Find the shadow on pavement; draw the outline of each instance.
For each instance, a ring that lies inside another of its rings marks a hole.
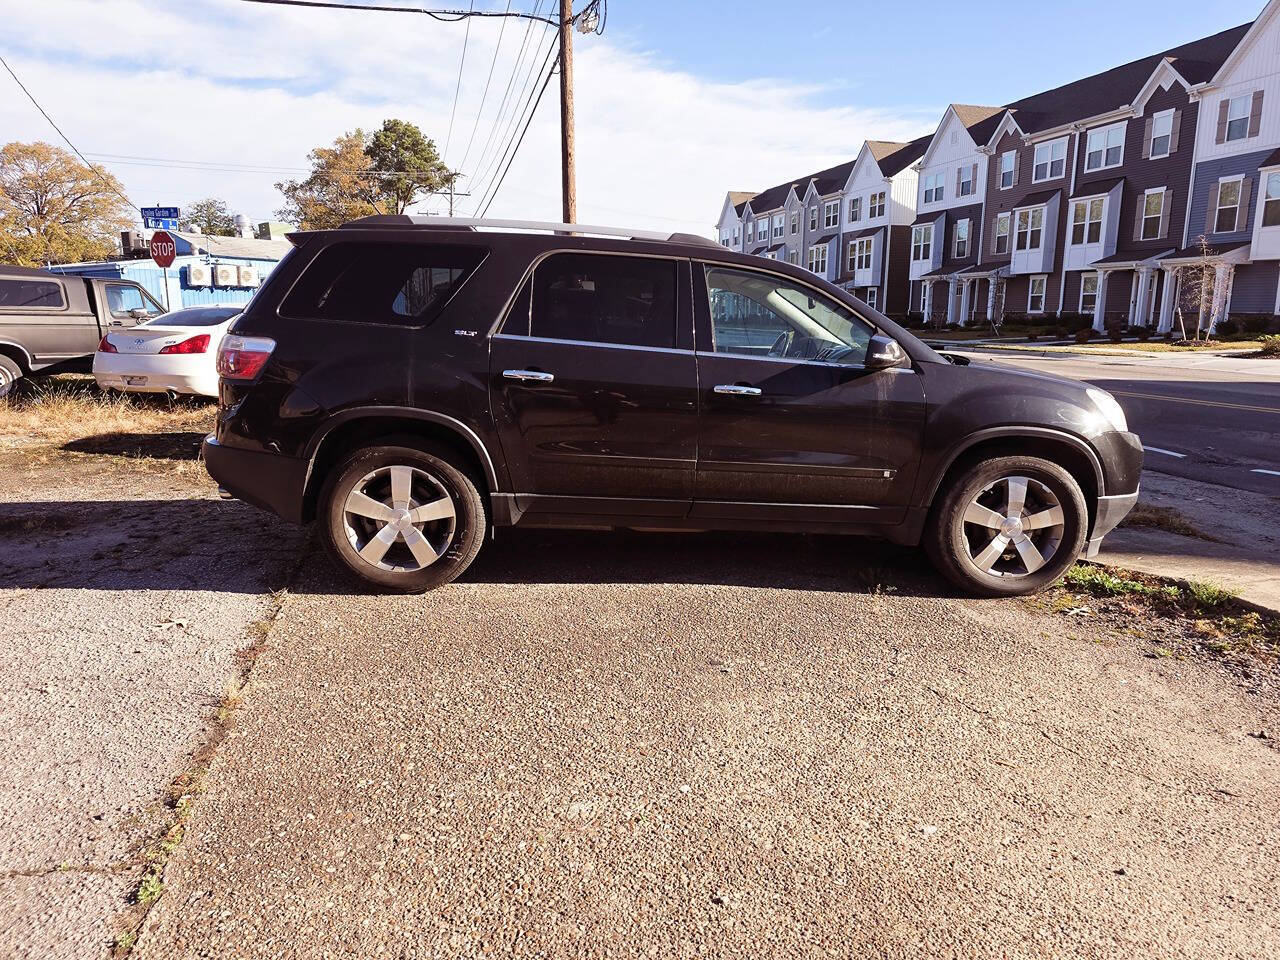
[[[291,589],[300,593],[363,594],[370,592],[329,564],[306,531],[240,502],[205,499],[0,503],[0,589],[49,587],[124,590],[194,589],[227,592],[261,592],[261,574],[247,575],[249,566],[260,571],[264,564],[280,572],[271,585],[278,588],[306,550],[318,555],[296,577]],[[482,584],[573,583],[685,583],[842,592],[882,592],[913,596],[953,596],[955,592],[930,569],[921,551],[859,537],[724,533],[673,534],[502,529],[459,582]]]

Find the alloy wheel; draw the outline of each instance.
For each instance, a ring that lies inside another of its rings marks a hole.
[[[427,567],[443,556],[453,542],[456,526],[456,509],[450,494],[440,481],[424,470],[406,465],[391,465],[378,468],[367,474],[354,485],[343,503],[343,523],[348,542],[360,558],[371,565],[385,571],[411,573]]]
[[[963,531],[971,563],[984,573],[996,577],[1018,578],[1033,574],[1055,558],[1063,538],[1065,520],[1063,508],[1057,496],[1043,482],[1024,476],[1008,476],[995,481],[983,489],[966,507],[963,517]]]

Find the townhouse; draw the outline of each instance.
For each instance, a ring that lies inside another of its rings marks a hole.
[[[991,269],[978,266],[983,234],[988,163],[982,150],[1001,118],[1002,108],[953,104],[948,107],[919,164],[917,214],[910,232],[909,309],[930,320],[964,325],[977,317],[990,315],[987,295]]]
[[[910,144],[866,143],[855,160],[759,194],[728,194],[719,225],[721,242],[746,252],[787,259],[837,282],[886,312],[960,325],[1014,315],[1083,315],[1099,332],[1116,324],[1170,331],[1190,272],[1211,266],[1210,325],[1229,315],[1261,315],[1269,323],[1280,313],[1280,89],[1280,0],[1270,0],[1257,20],[1001,106],[949,105],[934,133]]]

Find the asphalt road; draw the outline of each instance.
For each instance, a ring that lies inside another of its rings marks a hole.
[[[1008,351],[964,351],[969,354],[1042,372],[1089,381],[1113,393],[1124,408],[1131,428],[1140,434],[1147,451],[1145,469],[1280,497],[1280,361],[1229,359],[1190,355],[1135,357],[1012,354]]]

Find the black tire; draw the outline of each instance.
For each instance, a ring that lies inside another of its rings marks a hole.
[[[453,581],[469,567],[482,547],[487,527],[486,507],[476,481],[458,464],[456,456],[446,449],[398,439],[353,451],[332,470],[321,491],[318,513],[326,548],[338,566],[380,591],[411,593],[423,592]],[[447,496],[454,516],[411,523],[412,517],[390,520],[357,515],[348,511],[348,499],[359,485],[362,492],[390,510],[392,505],[391,468],[411,470],[411,506],[418,508]],[[369,542],[380,537],[393,541],[376,564],[360,556],[360,547],[381,548]],[[423,536],[437,558],[421,565],[415,550],[422,550]],[[415,528],[422,537],[414,537],[408,526]]]
[[[969,593],[989,597],[1017,596],[1035,593],[1057,582],[1076,561],[1085,542],[1088,520],[1087,508],[1081,488],[1069,472],[1057,464],[1041,458],[1009,456],[978,462],[951,479],[946,488],[940,491],[925,532],[924,545],[933,565],[954,584]],[[1022,487],[1021,480],[1029,480],[1025,510],[1016,524],[999,527],[964,520],[972,504],[980,515],[985,504],[991,513],[1007,516],[1010,487]],[[1045,526],[1024,530],[1021,523],[1034,517]],[[1061,510],[1061,523],[1048,526],[1048,518],[1057,518],[1052,512],[1054,505]],[[979,565],[992,554],[996,556],[988,573]],[[1029,570],[1038,556],[1043,564],[1033,571]],[[1024,550],[1033,558],[1029,564],[1022,556]],[[1002,489],[1005,508],[1000,507]],[[1025,550],[1029,543],[1035,554]]]
[[[0,400],[9,396],[14,390],[18,381],[24,376],[22,369],[14,360],[4,354],[0,354]]]

